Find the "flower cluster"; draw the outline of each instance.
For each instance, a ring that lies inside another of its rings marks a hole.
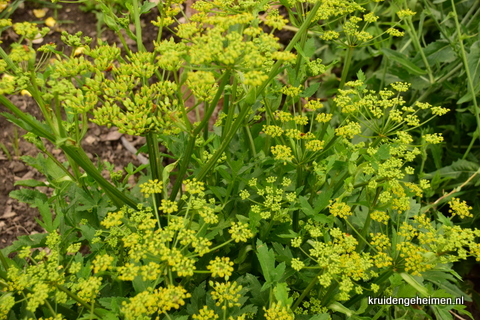
[[[472,207],[467,205],[467,203],[457,198],[452,198],[452,200],[448,203],[451,209],[449,211],[452,215],[453,216],[457,215],[462,219],[466,217],[473,217],[473,215],[470,211],[472,210]]]
[[[255,177],[249,180],[248,185],[257,191],[255,192],[263,199],[262,202],[249,194],[245,199],[249,198],[253,204],[251,210],[255,215],[259,215],[263,219],[271,219],[275,221],[285,222],[291,220],[288,207],[292,203],[296,201],[297,197],[294,192],[289,192],[292,182],[290,178],[284,177],[278,183],[276,177],[268,177],[265,182],[259,183]]]

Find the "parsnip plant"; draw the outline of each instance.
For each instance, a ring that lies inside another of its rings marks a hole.
[[[368,89],[364,73],[358,72],[356,80],[347,79],[352,53],[347,54],[337,93],[323,104],[316,96],[322,84],[318,79],[331,69],[315,57],[314,35],[343,42],[348,48],[371,45],[370,40],[402,35],[391,20],[384,30],[377,14],[389,6],[380,1],[362,4],[352,1],[280,1],[287,14],[282,16],[275,1],[197,1],[193,7],[197,12],[184,23],[175,23],[182,14],[181,0],[153,2],[124,1],[129,13],[118,17],[106,2],[100,1],[106,24],[118,33],[120,44],[92,43],[80,33],[61,37],[72,53],[68,56],[53,43],[34,49],[30,40],[49,31],[32,24],[0,20],[1,30],[11,27],[22,38],[8,50],[1,49],[0,101],[12,112],[4,115],[29,132],[26,137],[44,153],[23,159],[46,175],[48,183],[25,181],[24,186],[46,185],[54,189],[50,199],[38,191],[24,189],[11,195],[39,209],[47,233],[24,238],[0,253],[0,319],[331,319],[428,318],[451,319],[456,312],[467,315],[464,305],[394,306],[369,304],[369,297],[438,297],[471,299],[459,289],[452,263],[468,257],[479,258],[478,230],[458,228],[453,222],[471,215],[471,208],[458,198],[446,197],[433,204],[421,203],[422,195],[430,186],[412,166],[422,147],[443,142],[440,133],[420,134],[418,129],[434,117],[445,115],[447,109],[424,102],[407,103],[402,97],[410,85],[398,81],[378,92]],[[114,126],[122,133],[146,137],[149,165],[137,168],[130,166],[116,173],[110,163],[92,164],[81,147],[90,121],[107,127]],[[43,122],[25,113],[8,100],[8,94],[31,94],[44,116]],[[159,32],[150,52],[142,40],[141,15],[156,7],[158,19],[151,22]],[[284,47],[274,33],[283,28],[296,30],[292,40]],[[46,149],[47,142],[63,150],[68,161],[62,164]],[[148,167],[137,186],[127,185],[128,178]],[[445,217],[436,207],[449,201],[452,217]],[[136,47],[128,47],[124,34],[136,41]],[[212,129],[209,125],[217,109],[221,109]],[[175,37],[162,39],[163,30],[169,30]],[[401,19],[414,13],[406,10],[397,14]],[[101,176],[102,169],[110,171],[110,181]],[[167,148],[168,154],[159,152],[159,142]],[[165,167],[164,157],[175,159]],[[367,28],[374,22],[379,28]],[[192,112],[197,121],[189,121]]]

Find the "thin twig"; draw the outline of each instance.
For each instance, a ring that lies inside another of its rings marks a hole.
[[[149,160],[147,158],[140,154],[137,154],[137,150],[126,138],[122,136],[121,138],[122,144],[128,151],[135,155],[142,164],[148,164],[149,162]]]
[[[454,311],[449,310],[449,312],[457,318],[463,320],[468,320],[460,316],[453,312]]]
[[[480,169],[479,169],[468,179],[460,186],[456,188],[455,188],[450,192],[448,194],[444,195],[435,201],[433,204],[434,205],[436,204],[445,198],[457,192],[458,192],[474,178],[480,171]]]

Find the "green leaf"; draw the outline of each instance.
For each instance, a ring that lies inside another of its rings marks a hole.
[[[167,186],[169,181],[170,174],[176,166],[179,161],[179,160],[176,161],[164,167],[162,174],[162,180],[163,186]],[[166,188],[163,189],[166,190]]]
[[[316,215],[314,219],[321,223],[319,216],[325,216],[323,215],[318,215],[318,213],[325,209],[329,204],[330,200],[332,199],[333,191],[332,189],[328,189],[328,190],[320,192],[320,193],[315,200],[314,205],[314,211]]]
[[[318,82],[311,85],[302,92],[299,96],[302,97],[306,98],[310,97],[317,92],[321,84],[322,83]]]
[[[385,49],[382,49],[383,54],[389,59],[394,61],[398,63],[404,67],[406,71],[413,75],[421,75],[426,74],[426,71],[418,67],[410,61],[408,59],[406,56],[396,51],[387,48],[383,48]]]
[[[120,28],[119,26],[114,19],[107,14],[104,13],[103,18],[104,21],[107,26],[115,32],[119,32]]]
[[[303,196],[301,196],[300,195],[299,200],[301,207],[302,210],[305,215],[310,218],[313,218],[316,212],[315,211],[309,203],[307,197]]]
[[[99,308],[96,308],[95,311],[97,314],[101,315],[101,319],[104,320],[117,320],[119,319],[117,315],[117,314],[107,310]],[[87,316],[85,319],[89,319]]]
[[[239,252],[237,257],[234,261],[235,264],[239,264],[243,263],[246,259],[248,255],[249,252],[253,250],[253,247],[250,245],[245,245],[247,246],[242,246]]]
[[[306,56],[306,57],[311,58],[314,54],[317,49],[317,47],[315,43],[315,39],[312,37],[307,40],[303,49]]]
[[[360,69],[357,73],[357,76],[358,80],[363,81],[361,82],[365,82],[365,78],[366,80],[364,72]]]
[[[445,40],[439,40],[434,42],[427,45],[423,50],[426,57],[430,65],[434,65],[438,63],[450,63],[454,61],[458,58],[453,50],[451,45]]]
[[[275,282],[279,282],[284,275],[285,273],[286,266],[285,262],[282,262],[274,269],[270,271],[271,273],[271,277],[274,283]]]
[[[424,177],[427,179],[432,179],[436,174],[444,178],[456,179],[462,174],[466,173],[470,176],[480,169],[480,164],[466,160],[461,159],[454,162],[449,166],[444,167],[438,170],[428,173]],[[472,180],[476,181],[477,177]],[[469,182],[473,184],[473,181]]]
[[[467,55],[467,62],[468,66],[473,82],[473,83],[477,83],[479,78],[480,78],[480,40],[475,42],[470,46],[470,51]]]
[[[285,282],[276,285],[273,291],[275,297],[277,301],[281,302],[283,306],[289,306],[292,304],[293,300],[292,298],[289,298],[288,293],[289,288]]]
[[[139,13],[142,14],[147,13],[153,8],[157,6],[158,5],[154,3],[156,2],[143,2],[145,3],[141,6],[140,11]]]
[[[120,307],[124,301],[128,301],[129,300],[128,298],[120,297],[105,297],[103,298],[99,298],[98,301],[102,306],[114,312],[119,313],[120,311]]]
[[[266,244],[259,239],[257,239],[257,244],[256,242],[257,250],[256,254],[260,264],[262,271],[262,273],[267,283],[271,285],[272,281],[271,272],[275,267],[275,260],[274,251],[271,249],[269,250]]]
[[[46,233],[36,233],[38,234],[26,235],[18,237],[16,241],[14,241],[12,245],[8,247],[1,250],[4,255],[7,256],[11,253],[17,251],[23,247],[27,246],[31,246],[33,248],[37,247],[44,246],[44,241],[48,234]]]
[[[36,199],[35,200],[35,204],[39,211],[43,221],[42,226],[46,231],[50,233],[54,232],[57,228],[59,223],[59,219],[53,219],[53,216],[47,201],[45,202],[38,198]]]
[[[354,314],[354,312],[338,302],[334,302],[328,306],[328,308],[338,312],[340,312],[348,316],[348,317],[352,317]]]
[[[12,198],[16,199],[21,202],[26,203],[30,205],[30,207],[35,208],[37,207],[37,199],[42,202],[47,203],[48,203],[48,199],[46,195],[41,192],[37,190],[25,189],[21,189],[19,190],[15,190],[11,192],[10,192],[9,196]]]
[[[390,158],[390,146],[386,144],[382,144],[378,149],[376,154],[374,155],[380,160],[386,160]]]
[[[427,288],[425,288],[425,286],[421,284],[414,279],[412,275],[403,272],[399,275],[419,293],[424,297],[428,297],[429,295]]]
[[[198,312],[202,307],[204,304],[206,293],[206,283],[205,281],[198,285],[197,285],[193,291],[194,292],[191,292],[192,296],[189,300],[190,303],[187,306],[187,312],[190,314],[198,313]]]
[[[62,169],[51,159],[40,153],[34,158],[30,156],[23,156],[19,158],[29,166],[33,167],[46,176],[49,182],[53,183],[62,181],[71,180]]]
[[[44,182],[33,179],[29,179],[25,180],[16,181],[13,186],[17,186],[34,187],[47,186]]]

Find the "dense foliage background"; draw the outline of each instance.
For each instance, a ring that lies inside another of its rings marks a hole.
[[[85,12],[96,13],[96,39],[81,33],[69,34],[61,29],[62,1],[0,1],[0,35],[9,35],[0,48],[0,102],[7,111],[2,115],[27,132],[22,138],[40,150],[38,154],[21,156],[22,160],[46,177],[16,182],[24,188],[10,192],[11,197],[38,209],[43,233],[20,237],[16,243],[0,251],[0,319],[449,319],[475,316],[478,295],[469,275],[478,265],[480,249],[477,230],[480,114],[477,98],[480,88],[479,1],[460,1],[238,0],[190,1],[90,0],[77,2]],[[144,164],[125,163],[119,171],[111,161],[86,154],[86,138],[93,124],[115,129],[126,136],[143,138],[139,152],[149,157]],[[462,298],[465,304],[370,304],[370,297]],[[15,22],[15,11],[23,5],[30,5],[38,21]],[[20,95],[31,97],[36,111],[18,105]],[[19,154],[0,144],[5,155]],[[58,37],[52,42],[44,41],[54,33]]]

